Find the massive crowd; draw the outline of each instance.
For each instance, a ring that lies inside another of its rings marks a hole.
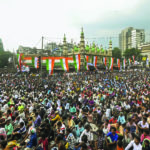
[[[59,74],[48,77],[39,78],[40,76],[32,74],[26,74],[26,75],[18,73],[1,73],[0,76],[0,149],[5,150],[17,149],[30,150],[110,150],[150,150],[150,87],[150,72],[140,70],[135,71],[116,72],[94,72],[72,73]]]

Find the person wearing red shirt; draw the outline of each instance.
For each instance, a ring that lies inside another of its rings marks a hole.
[[[140,106],[142,103],[142,101],[141,100],[137,100],[137,102]]]
[[[117,120],[115,116],[113,117],[109,120],[109,123],[113,124],[118,122],[117,121]]]
[[[43,132],[41,136],[43,137],[38,141],[38,146],[35,148],[40,147],[44,149],[42,150],[48,150],[48,139],[46,138],[44,133]]]

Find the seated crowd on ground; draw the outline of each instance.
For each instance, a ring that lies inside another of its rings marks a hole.
[[[138,69],[136,72],[132,71],[120,72],[93,72],[71,73],[57,74],[40,78],[40,76],[36,76],[32,74],[15,73],[1,73],[0,76],[0,149],[5,150],[17,149],[28,150],[108,150],[150,150],[150,72],[144,72]]]

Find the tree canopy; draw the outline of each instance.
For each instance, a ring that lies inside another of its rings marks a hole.
[[[2,68],[9,65],[7,64],[9,63],[8,60],[12,55],[12,53],[8,51],[0,51],[0,68]]]
[[[121,59],[122,56],[121,51],[118,47],[115,47],[112,51],[112,57],[116,59],[119,58],[117,59]]]
[[[141,55],[141,51],[137,49],[133,48],[131,49],[129,49],[125,50],[124,54],[122,54],[126,57],[124,58],[128,58],[126,59],[133,57],[131,56],[135,56],[136,59],[139,59],[141,57],[140,53]]]
[[[0,38],[0,52],[3,52],[4,51],[3,44],[2,40]]]

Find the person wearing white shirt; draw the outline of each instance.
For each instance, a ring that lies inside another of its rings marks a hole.
[[[125,149],[126,150],[130,150],[131,147],[133,150],[142,150],[142,145],[140,143],[140,138],[136,136],[135,136],[134,140],[129,143]]]
[[[124,101],[124,106],[126,110],[130,109],[132,107],[128,104],[127,100],[125,103]]]
[[[90,131],[91,127],[88,123],[85,127],[85,129],[82,133],[79,140],[80,144],[82,141],[83,134],[84,135],[86,135],[88,140],[88,142],[92,143],[93,139],[93,133]]]
[[[58,108],[59,107],[61,106],[61,102],[59,98],[57,101]]]
[[[78,100],[80,103],[82,101],[82,97],[79,97]]]
[[[49,114],[51,113],[53,109],[52,105],[49,105],[51,106],[47,109],[46,113]]]
[[[149,124],[147,122],[147,118],[143,118],[143,120],[138,122],[138,126],[141,130],[148,129],[149,129]]]
[[[1,109],[2,112],[6,112],[8,108],[9,108],[6,100],[5,101],[4,100],[5,104]]]
[[[106,117],[109,118],[111,117],[111,111],[110,107],[111,106],[107,107],[106,112]]]
[[[33,107],[31,103],[31,106],[29,108],[29,113],[32,113],[34,108]]]
[[[67,102],[65,108],[67,110],[69,110],[70,106],[69,102],[68,104]]]

